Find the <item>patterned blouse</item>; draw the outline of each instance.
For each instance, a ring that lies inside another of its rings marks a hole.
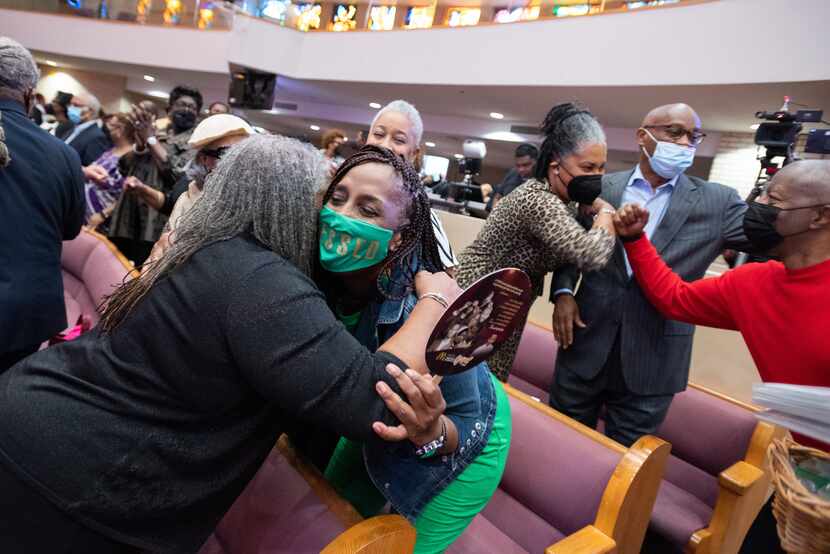
[[[529,275],[536,295],[541,295],[546,274],[565,264],[574,264],[584,271],[598,270],[605,266],[612,256],[616,240],[605,229],[595,228],[587,231],[575,220],[575,209],[561,201],[557,195],[551,192],[548,183],[530,179],[499,202],[491,213],[474,242],[460,255],[457,279],[460,286],[465,289],[478,279],[498,269],[512,267],[520,268]],[[522,325],[513,336],[501,345],[489,363],[491,370],[502,380],[506,382],[523,329]]]
[[[108,174],[107,180],[99,184],[89,180],[85,184],[85,191],[86,207],[85,222],[89,222],[91,216],[115,204],[120,196],[123,189],[124,176],[119,171],[118,163],[120,156],[116,154],[114,149],[108,149],[94,163],[104,168]]]

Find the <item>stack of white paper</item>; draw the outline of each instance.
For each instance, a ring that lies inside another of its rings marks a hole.
[[[807,386],[775,383],[765,383],[753,385],[753,402],[767,409],[758,414],[759,418],[826,443],[830,443],[830,388],[826,387]]]

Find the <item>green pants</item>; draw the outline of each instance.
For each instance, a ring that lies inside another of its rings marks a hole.
[[[486,446],[470,465],[461,472],[447,487],[427,504],[415,522],[417,534],[414,554],[432,554],[442,552],[460,536],[472,520],[486,505],[500,482],[508,455],[512,431],[512,423],[509,402],[501,383],[491,373],[497,406],[493,426]],[[362,445],[342,437],[325,472],[325,477],[343,497],[350,501],[363,517],[371,517],[377,514],[386,503],[386,498],[375,488],[366,471],[363,461]]]

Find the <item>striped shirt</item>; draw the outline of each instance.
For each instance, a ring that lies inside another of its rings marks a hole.
[[[436,240],[438,244],[440,257],[445,267],[450,268],[458,265],[458,261],[454,254],[447,236],[444,230],[439,217],[436,214],[435,210],[431,210],[431,220]]]

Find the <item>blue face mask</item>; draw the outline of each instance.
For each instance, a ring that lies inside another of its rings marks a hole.
[[[76,125],[81,123],[81,118],[83,109],[77,106],[71,105],[67,107],[66,111],[68,119]]]
[[[647,150],[643,147],[643,150],[649,159],[650,166],[654,172],[665,179],[672,179],[682,173],[693,164],[696,149],[695,148],[664,141],[658,141],[647,131],[649,135],[656,143],[656,147],[653,154],[649,155]]]

